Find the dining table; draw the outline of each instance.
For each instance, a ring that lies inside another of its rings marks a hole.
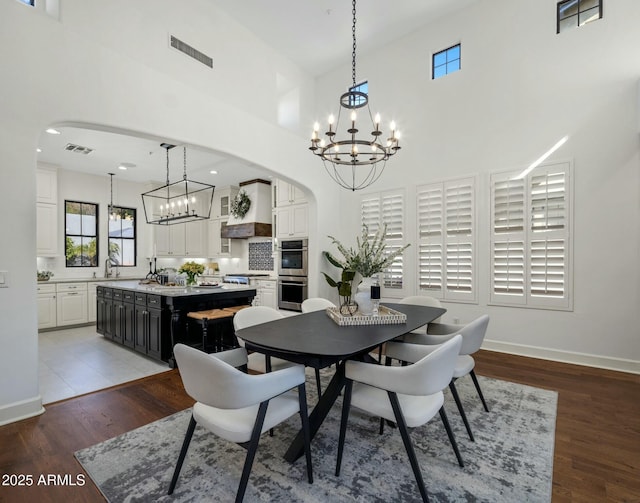
[[[313,439],[341,392],[346,382],[344,364],[346,360],[377,362],[370,353],[383,344],[421,327],[441,316],[447,311],[443,308],[385,302],[381,305],[406,315],[406,322],[392,324],[340,325],[324,311],[319,311],[289,316],[265,323],[237,330],[235,335],[245,342],[247,349],[308,366],[320,369],[336,364],[336,371],[309,416],[311,438]],[[284,456],[287,461],[293,462],[304,454],[304,438],[301,430],[293,440]]]

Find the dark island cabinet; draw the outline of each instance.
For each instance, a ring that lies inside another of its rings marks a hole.
[[[124,281],[97,286],[96,308],[97,316],[97,331],[108,339],[131,348],[154,359],[165,361],[171,366],[176,366],[173,357],[173,345],[178,342],[189,343],[187,321],[187,312],[240,305],[250,305],[257,292],[254,288],[246,288],[193,291],[177,294],[156,293],[157,289],[146,289],[139,287],[138,282]],[[124,284],[121,289],[118,284]]]

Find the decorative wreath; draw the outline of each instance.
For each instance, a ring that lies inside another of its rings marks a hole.
[[[232,202],[231,207],[231,213],[234,217],[242,219],[246,215],[249,210],[251,205],[251,201],[246,191],[242,190],[236,196]]]

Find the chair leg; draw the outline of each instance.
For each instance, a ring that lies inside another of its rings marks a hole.
[[[460,467],[465,467],[461,456],[452,430],[445,411],[443,406],[439,411],[440,416],[442,421],[444,425],[448,436],[453,448]]]
[[[192,414],[179,456],[174,472],[170,485],[167,495],[171,495],[175,488],[181,469],[183,463],[193,434],[197,423]]]
[[[385,419],[381,417],[380,419],[379,430],[379,435],[382,435],[384,432]],[[386,356],[385,357],[384,365],[387,366],[391,366],[392,361],[390,357]]]
[[[449,387],[453,396],[461,416],[465,426],[468,434],[471,441],[475,441],[463,407],[459,397],[453,380],[449,383]]]
[[[269,402],[265,401],[260,404],[258,412],[250,440],[244,465],[242,474],[235,501],[239,503],[243,500],[252,466],[258,446],[259,439],[262,432],[262,428],[266,414],[267,408]]]
[[[345,384],[343,402],[341,422],[340,429],[337,460],[335,475],[338,476],[340,475],[341,464],[345,439],[350,406],[353,382],[352,380],[347,379]]]
[[[428,497],[418,462],[409,434],[405,420],[401,410],[398,398],[396,393],[389,391],[387,391],[393,409],[396,420],[396,423],[401,434],[402,439],[410,461],[418,487],[420,493],[424,502],[429,502]]]
[[[306,461],[307,469],[308,481],[311,485],[313,482],[312,466],[311,453],[311,446],[310,431],[308,415],[306,395],[306,387],[304,383],[298,385],[299,404],[302,426],[304,437]]]
[[[209,321],[206,317],[202,321],[202,351],[208,353],[208,325]]]
[[[322,393],[321,388],[320,375],[319,368],[315,368],[316,385],[317,387],[318,399],[319,399]]]
[[[471,370],[470,374],[472,378],[474,384],[486,412],[490,412],[486,402],[482,392],[474,370]]]

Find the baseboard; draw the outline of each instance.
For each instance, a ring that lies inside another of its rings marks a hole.
[[[6,405],[7,406],[0,407],[0,426],[25,419],[39,415],[46,411],[42,405],[42,397],[39,395],[34,398]]]
[[[581,353],[555,350],[551,349],[532,346],[494,341],[485,339],[481,348],[490,351],[500,352],[560,362],[599,368],[629,373],[640,374],[640,361],[621,359]]]

